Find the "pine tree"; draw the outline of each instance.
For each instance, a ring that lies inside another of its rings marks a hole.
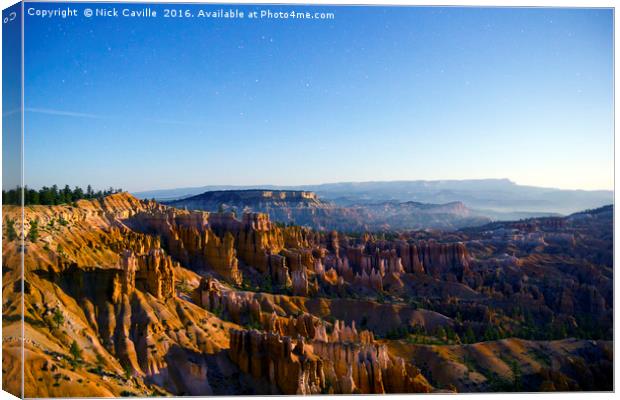
[[[48,187],[43,186],[39,193],[40,195],[41,204],[44,205],[53,205],[54,203],[54,196],[52,190]]]
[[[125,378],[128,379],[131,377],[133,370],[133,369],[130,364],[126,364],[123,366]]]
[[[39,221],[40,220],[36,219],[30,222],[30,229],[28,233],[28,237],[30,241],[34,243],[38,240],[39,235],[38,224],[39,226]]]
[[[26,185],[24,188],[24,205],[28,205],[31,204],[29,200],[30,200],[29,195],[30,195],[30,191]]]
[[[64,202],[69,203],[73,201],[73,193],[69,185],[65,185],[64,190],[63,188],[62,194],[64,198]]]
[[[79,200],[85,198],[83,190],[80,187],[76,186],[73,191],[73,200]]]
[[[7,233],[6,231],[8,241],[12,241],[16,239],[17,237],[17,233],[15,229],[15,221],[9,218],[6,219]]]
[[[472,328],[473,327],[469,326],[468,327],[465,332],[463,339],[464,343],[470,344],[476,342],[476,338]]]
[[[517,392],[522,391],[523,387],[522,382],[522,372],[519,363],[515,360],[511,360],[509,364],[510,364],[511,370],[513,377],[513,386],[512,390]]]
[[[35,205],[40,204],[40,199],[39,192],[33,189],[30,189],[28,192],[28,204],[32,204]]]
[[[456,341],[456,334],[452,327],[449,325],[447,325],[445,329],[446,337],[448,340],[449,341]]]
[[[483,340],[486,341],[498,340],[500,337],[499,330],[495,327],[488,325],[486,328],[483,336]]]
[[[64,316],[62,312],[59,308],[56,308],[53,314],[52,319],[56,328],[60,327],[64,322]]]
[[[442,340],[446,340],[447,339],[447,335],[445,329],[442,327],[440,326],[436,329],[435,336]]]
[[[59,204],[59,200],[60,196],[59,195],[58,187],[57,185],[53,185],[50,190],[51,190],[51,195],[52,203],[50,204],[54,205]]]
[[[77,362],[77,361],[81,360],[82,356],[82,351],[79,346],[76,340],[74,340],[71,345],[69,351],[73,358],[73,360]]]
[[[97,353],[96,358],[96,367],[97,373],[101,374],[103,370],[103,368],[105,361],[104,357],[101,354]]]

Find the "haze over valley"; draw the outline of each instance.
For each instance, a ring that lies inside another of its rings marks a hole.
[[[478,225],[495,220],[515,220],[539,216],[565,215],[582,210],[595,208],[613,203],[613,191],[597,191],[565,190],[518,185],[506,179],[486,179],[480,180],[350,182],[313,185],[287,186],[262,185],[256,186],[209,186],[149,191],[136,193],[137,198],[160,200],[175,206],[208,211],[216,211],[221,208],[239,212],[245,210],[269,213],[275,221],[309,226],[317,229],[362,230],[418,229],[427,228],[454,229],[469,225]],[[279,194],[287,191],[311,194],[312,198],[292,197],[278,199]]]

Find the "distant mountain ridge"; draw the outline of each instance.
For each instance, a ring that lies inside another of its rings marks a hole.
[[[302,206],[315,207],[327,206],[318,197],[315,193],[307,191],[283,190],[251,189],[243,190],[222,190],[208,191],[198,195],[185,198],[181,200],[164,202],[172,205],[180,201],[189,208],[198,208],[202,207],[211,208],[214,204],[218,205],[223,203],[242,208],[247,206],[258,205],[265,203],[284,205],[292,204],[296,207]]]
[[[454,202],[443,204],[430,204],[411,201],[407,202],[389,201],[343,206],[321,199],[314,192],[286,190],[251,190],[227,190],[209,191],[198,195],[171,201],[165,201],[164,204],[178,208],[186,208],[190,210],[217,211],[232,211],[238,214],[249,212],[260,212],[268,214],[272,220],[282,223],[306,226],[319,230],[370,231],[383,231],[432,228],[449,230],[487,223],[490,219],[469,209],[462,202]]]
[[[227,186],[223,185],[146,191],[135,193],[138,198],[154,198],[158,200],[173,200],[196,195],[207,191],[260,189],[271,190],[296,190],[313,192],[322,199],[343,206],[390,201],[404,202],[413,201],[421,203],[442,204],[459,201],[469,208],[503,214],[508,218],[514,218],[528,213],[541,214],[557,213],[566,215],[585,209],[590,209],[613,203],[613,190],[569,190],[519,185],[507,179],[476,179],[478,180],[393,181],[328,183],[315,185],[284,186],[268,185],[246,186]]]

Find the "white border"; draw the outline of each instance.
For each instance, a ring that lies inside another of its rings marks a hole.
[[[505,0],[500,2],[489,0],[449,0],[445,1],[429,0],[424,1],[414,0],[396,0],[380,1],[362,0],[358,1],[352,0],[298,0],[276,1],[240,0],[228,2],[209,0],[199,2],[195,1],[169,0],[131,1],[109,0],[105,2],[116,3],[202,3],[221,4],[225,3],[234,4],[275,4],[324,5],[388,5],[407,6],[411,5],[444,6],[519,7],[578,7],[591,8],[596,7],[615,8],[615,1],[609,0],[592,0],[588,1],[566,0],[543,1]],[[558,399],[569,400],[586,398],[595,400],[615,397],[614,393],[588,393],[570,392],[572,393],[518,394],[503,394],[499,395],[503,399],[517,400],[523,397],[530,398],[541,397],[552,400]],[[619,381],[619,369],[615,362],[615,357],[618,353],[617,329],[614,333],[614,389]],[[615,62],[615,52],[618,41],[618,32],[615,28],[615,15],[614,18],[614,94],[619,87],[615,77],[618,71],[618,66]],[[616,259],[620,229],[614,212],[614,265]],[[619,282],[618,277],[614,275],[614,326],[618,316],[618,309],[615,303],[615,294],[619,293]],[[492,394],[461,394],[456,396],[465,396],[469,399],[488,399],[492,396],[498,395]],[[0,0],[2,10],[18,2],[13,0]],[[412,395],[390,395],[389,399],[409,399]],[[5,392],[0,392],[0,400],[16,398]],[[615,165],[614,176],[614,187],[618,186],[618,173]],[[253,396],[252,399],[266,399],[273,398],[272,396]],[[361,396],[338,396],[338,398],[355,399]],[[614,150],[616,154],[620,145],[614,139]],[[618,107],[614,100],[614,115],[618,114]],[[330,396],[313,396],[313,398],[328,399]],[[434,398],[441,395],[426,395]],[[0,152],[0,172],[1,168],[1,150]],[[236,400],[239,396],[229,397]],[[2,87],[0,78],[0,93]],[[0,44],[1,42],[1,29],[0,31]],[[614,119],[614,132],[615,130],[615,117]],[[204,397],[191,397],[199,399]]]

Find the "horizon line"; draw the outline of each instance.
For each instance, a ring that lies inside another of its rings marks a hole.
[[[516,186],[565,191],[606,192],[611,192],[615,193],[615,185],[611,188],[586,189],[580,188],[564,188],[548,186],[541,186],[529,184],[521,184],[509,178],[465,178],[461,179],[453,178],[447,179],[405,179],[383,180],[347,181],[336,181],[315,183],[293,184],[275,184],[271,183],[253,184],[207,184],[191,186],[182,186],[174,187],[139,190],[127,190],[128,192],[137,194],[150,192],[191,189],[198,189],[208,187],[234,187],[252,189],[259,189],[263,187],[268,190],[272,188],[288,188],[293,187],[316,186],[340,184],[358,184],[381,183],[400,183],[423,182],[431,183],[446,182],[483,181],[506,181]]]
[[[470,182],[491,181],[504,181],[516,186],[543,189],[565,191],[604,192],[610,192],[615,193],[615,185],[611,188],[598,188],[594,189],[572,188],[564,188],[548,186],[541,186],[529,184],[521,184],[509,178],[464,178],[462,179],[452,178],[446,179],[405,179],[383,180],[345,181],[337,181],[314,183],[292,184],[275,184],[271,183],[253,184],[215,184],[217,183],[188,186],[183,186],[137,190],[122,189],[123,191],[133,194],[139,194],[151,192],[179,190],[198,189],[212,187],[232,188],[230,189],[216,189],[219,190],[240,190],[244,189],[265,190],[296,190],[286,188],[297,188],[311,186],[317,186],[343,184],[404,183],[412,183],[416,182],[423,183],[460,182],[472,181]],[[63,188],[68,184],[49,184],[51,185],[35,186],[23,185],[29,189],[41,190],[44,187],[51,187],[55,185],[59,188]],[[108,185],[104,187],[95,186],[91,184],[94,190],[106,190],[110,188],[118,188],[124,185]],[[9,189],[3,187],[2,191],[13,190],[20,186]],[[82,186],[73,184],[68,186],[73,188]]]

